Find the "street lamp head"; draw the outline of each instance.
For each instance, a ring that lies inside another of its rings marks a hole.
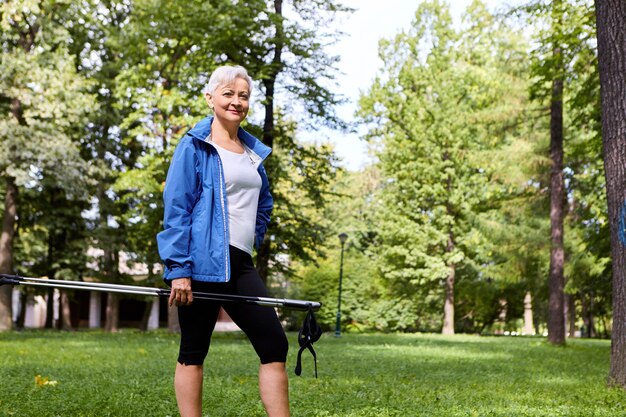
[[[346,241],[348,237],[349,236],[345,233],[340,233],[338,236],[341,243],[344,244]]]

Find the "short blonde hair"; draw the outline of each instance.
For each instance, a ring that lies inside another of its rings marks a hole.
[[[208,93],[213,95],[219,86],[232,83],[236,78],[240,78],[244,80],[248,83],[250,96],[252,91],[252,80],[244,67],[238,65],[236,66],[224,65],[215,69],[210,77],[208,82],[204,87],[203,92],[204,94]]]

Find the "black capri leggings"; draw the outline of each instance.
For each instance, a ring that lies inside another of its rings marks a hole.
[[[178,362],[185,365],[202,365],[209,349],[211,338],[217,319],[221,306],[248,337],[262,364],[274,362],[286,362],[288,347],[288,343],[285,333],[274,309],[262,306],[240,303],[203,300],[194,300],[190,306],[178,306],[178,314],[181,331],[181,338]],[[196,281],[192,281],[192,290],[196,291],[237,295],[267,297],[267,291],[254,265],[249,253],[229,245],[231,266],[231,280],[227,283],[211,283]]]

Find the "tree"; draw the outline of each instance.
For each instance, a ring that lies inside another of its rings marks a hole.
[[[388,289],[377,270],[375,241],[378,232],[378,225],[375,216],[377,201],[376,193],[379,187],[379,173],[374,165],[357,172],[340,171],[330,184],[330,198],[321,215],[321,222],[324,226],[323,231],[321,254],[316,254],[315,263],[294,262],[296,273],[290,280],[288,297],[321,300],[322,308],[318,315],[319,321],[328,329],[334,328],[336,321],[340,257],[341,249],[338,237],[339,233],[347,233],[348,239],[345,245],[343,280],[341,321],[342,329],[351,330],[405,331],[415,329],[418,318],[412,304],[406,301],[398,303],[395,296]]]
[[[285,163],[272,155],[265,163],[272,187],[271,191],[277,198],[277,211],[282,197],[278,183],[294,179],[280,176],[292,169],[299,170],[307,164],[307,168],[297,173],[307,178],[293,183],[307,193],[313,192],[318,180],[324,178],[326,166],[334,164],[327,151],[311,152],[312,148],[298,145],[295,129],[288,132],[292,137],[279,140],[278,135],[284,134],[278,120],[281,114],[296,112],[312,116],[298,121],[298,127],[312,126],[319,121],[329,124],[340,125],[332,109],[339,99],[320,80],[332,78],[332,66],[337,59],[327,57],[323,51],[323,42],[327,37],[317,23],[345,10],[333,1],[290,2],[291,9],[299,18],[286,18],[283,14],[283,1],[250,0],[243,5],[227,1],[197,4],[161,3],[137,1],[126,29],[132,34],[125,41],[126,55],[132,64],[119,75],[118,99],[135,109],[124,122],[124,126],[135,126],[129,133],[144,145],[144,152],[153,156],[143,158],[140,165],[134,166],[117,189],[122,194],[126,190],[132,208],[148,204],[158,211],[162,205],[159,194],[149,193],[140,196],[133,192],[139,184],[132,185],[129,180],[148,177],[133,171],[142,170],[157,172],[155,164],[169,164],[168,156],[182,131],[207,111],[199,91],[215,66],[228,63],[243,65],[260,84],[261,102],[264,115],[259,127],[253,110],[246,127],[261,138],[269,146],[286,147],[290,161]],[[265,280],[268,276],[270,264],[277,265],[280,252],[296,257],[302,256],[315,249],[320,236],[305,210],[291,210],[288,216],[274,216],[264,242],[257,254],[257,267]],[[285,227],[280,221],[299,223],[298,239],[294,239],[291,227]],[[161,186],[165,173],[163,169],[162,178],[152,177],[150,187]],[[206,30],[197,31],[199,15]],[[160,224],[152,225],[153,230],[158,231]],[[322,204],[324,199],[317,199],[315,204]],[[194,25],[185,24],[193,19]],[[154,165],[144,165],[148,160]]]
[[[276,115],[281,106],[283,114],[299,113],[298,127],[317,128],[318,124],[344,129],[346,125],[335,115],[335,108],[343,99],[326,84],[334,79],[338,57],[326,55],[323,47],[333,42],[337,34],[323,30],[338,14],[352,11],[334,0],[293,1],[272,0],[262,12],[269,17],[258,35],[249,46],[250,53],[242,53],[242,49],[231,50],[226,53],[231,61],[241,63],[260,79],[264,98],[263,103],[264,113],[261,138],[266,145],[273,147],[278,132]],[[278,257],[285,252],[295,256],[311,249],[305,245],[314,241],[314,247],[321,243],[315,235],[315,230],[311,229],[312,234],[303,240],[291,239],[289,244],[281,247],[271,241],[271,236],[279,236],[287,229],[274,221],[269,226],[265,239],[257,252],[257,268],[263,280],[267,281],[270,271],[270,264],[278,264]],[[276,192],[273,185],[281,180],[273,174],[281,171],[272,167],[274,163],[271,156],[266,163],[272,193]],[[289,7],[293,18],[287,18],[283,9]],[[311,221],[304,216],[300,216],[301,221]],[[300,234],[306,234],[308,230],[302,229]],[[282,242],[288,239],[274,239]]]
[[[284,120],[281,112],[276,110],[273,145],[273,158],[267,166],[268,175],[273,177],[275,182],[272,186],[272,194],[274,201],[274,208],[272,218],[275,224],[268,233],[273,233],[268,240],[275,259],[272,265],[272,276],[276,278],[281,276],[289,278],[293,270],[284,262],[278,262],[278,253],[288,254],[291,261],[311,263],[323,253],[323,243],[327,234],[328,222],[322,214],[331,194],[331,186],[338,170],[331,146],[306,143],[301,143],[297,138],[297,122],[290,120]]]
[[[613,322],[611,360],[609,379],[609,384],[626,387],[626,238],[625,231],[626,222],[626,42],[626,4],[622,1],[596,1],[596,14],[598,45],[598,54],[602,107],[602,132],[606,181],[606,190],[608,205],[611,240],[611,252],[613,268]]]
[[[572,212],[572,197],[576,192],[577,178],[582,178],[594,158],[593,154],[576,153],[573,149],[573,143],[588,143],[593,135],[594,118],[592,109],[597,96],[593,94],[594,76],[593,64],[595,52],[592,40],[593,34],[593,13],[587,0],[560,0],[552,2],[535,1],[521,8],[532,17],[528,22],[539,29],[533,37],[537,47],[532,51],[531,72],[533,81],[530,91],[532,99],[546,105],[543,115],[549,120],[550,146],[546,153],[550,156],[549,179],[541,178],[542,183],[550,184],[550,208],[551,234],[550,267],[548,275],[549,289],[548,338],[551,343],[559,345],[565,343],[566,328],[565,323],[565,270],[568,260],[576,257],[579,253],[568,253],[567,249],[575,248],[564,238],[566,216]],[[585,116],[576,118],[586,112]],[[573,276],[567,279],[577,279]]]
[[[420,5],[410,32],[398,35],[394,41],[381,43],[381,55],[384,62],[385,74],[374,83],[368,96],[361,99],[361,109],[366,121],[376,125],[369,136],[382,138],[384,150],[379,154],[384,187],[381,193],[384,207],[380,214],[381,272],[398,297],[414,297],[417,309],[420,299],[428,299],[437,294],[442,294],[444,316],[442,333],[454,334],[455,282],[460,271],[479,270],[486,260],[481,251],[487,239],[478,228],[478,215],[493,208],[492,201],[505,192],[494,171],[495,166],[486,158],[486,152],[505,145],[510,139],[506,127],[517,116],[510,110],[520,97],[511,93],[511,85],[519,86],[519,63],[523,61],[524,50],[520,35],[511,32],[488,12],[482,3],[476,1],[469,7],[465,21],[467,28],[459,31],[453,29],[449,12],[440,1],[431,1]]]
[[[87,82],[76,74],[74,61],[68,51],[69,35],[59,21],[67,9],[67,4],[60,2],[40,2],[29,0],[3,2],[0,6],[0,14],[2,30],[0,36],[3,70],[0,79],[0,170],[5,182],[5,204],[0,242],[0,273],[14,273],[13,246],[17,219],[19,190],[27,188],[41,190],[43,179],[49,179],[66,192],[68,200],[85,199],[86,175],[87,167],[80,155],[76,141],[83,130],[87,111],[95,108],[92,97],[86,93]],[[5,286],[0,289],[0,331],[11,328],[11,287]]]
[[[208,111],[200,90],[215,67],[224,64],[242,64],[261,85],[259,101],[265,113],[261,128],[253,110],[244,127],[275,148],[274,154],[266,163],[276,207],[264,246],[258,253],[258,268],[265,279],[269,273],[270,260],[276,277],[288,271],[279,254],[310,260],[311,254],[318,251],[322,227],[315,213],[324,202],[323,185],[335,170],[331,152],[323,147],[308,146],[298,143],[294,120],[281,120],[281,107],[288,111],[293,110],[286,98],[279,107],[273,99],[286,92],[318,119],[330,118],[335,100],[317,80],[326,74],[333,60],[324,57],[318,28],[310,22],[341,9],[329,1],[304,2],[294,1],[292,7],[305,18],[292,20],[282,17],[282,1],[252,0],[236,4],[230,1],[188,3],[135,0],[124,23],[123,35],[109,34],[104,37],[116,48],[107,57],[125,56],[112,86],[107,86],[114,99],[113,110],[128,109],[117,123],[119,137],[113,143],[138,145],[137,159],[119,157],[120,174],[114,178],[114,185],[102,196],[115,195],[116,209],[112,213],[124,235],[125,247],[137,261],[148,263],[151,280],[156,278],[150,268],[158,259],[154,236],[161,229],[162,209],[162,190],[168,165],[178,138]],[[260,91],[255,88],[253,98]]]
[[[565,188],[563,175],[563,74],[564,68],[560,40],[563,15],[563,2],[558,0],[552,2],[553,14],[552,18],[554,38],[552,46],[553,74],[550,104],[550,157],[551,161],[550,180],[550,206],[551,240],[549,280],[548,340],[553,344],[565,344],[564,298],[564,270],[565,256],[563,239],[564,223]]]

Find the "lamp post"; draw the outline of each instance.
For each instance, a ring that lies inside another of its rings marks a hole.
[[[344,245],[348,237],[347,233],[342,233],[338,235],[341,245],[341,249],[340,270],[339,279],[338,302],[336,320],[335,336],[339,337],[341,332],[340,331],[341,307],[342,280],[343,272],[343,265]]]

